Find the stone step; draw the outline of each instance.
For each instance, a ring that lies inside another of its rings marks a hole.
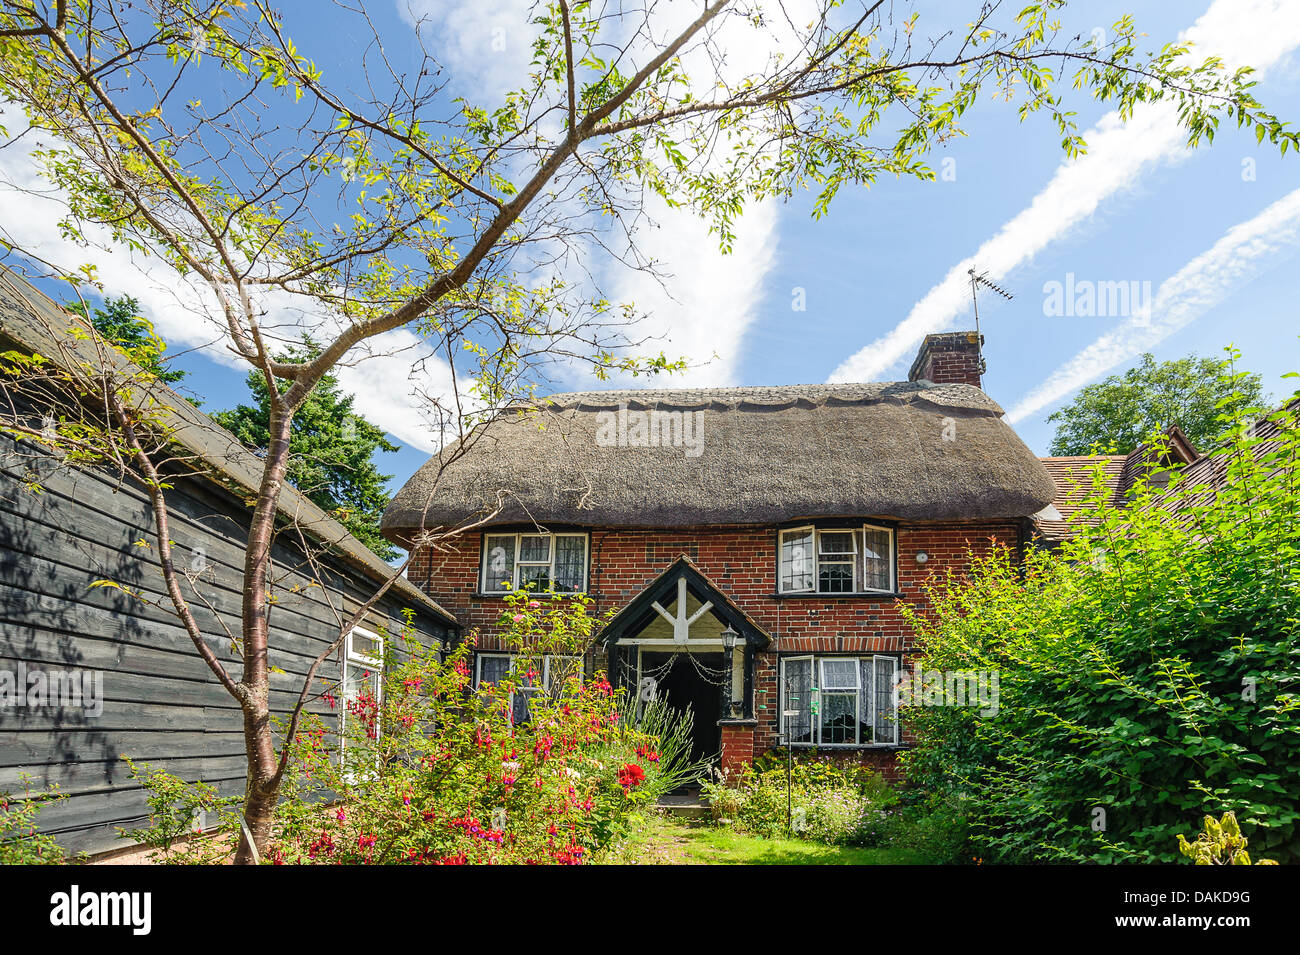
[[[670,815],[680,818],[698,819],[707,818],[710,814],[709,805],[697,794],[690,795],[672,795],[661,797],[658,803],[659,807],[667,811]]]

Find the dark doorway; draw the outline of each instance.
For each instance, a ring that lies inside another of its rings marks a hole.
[[[692,712],[694,719],[692,734],[692,759],[699,760],[715,758],[720,753],[721,730],[718,724],[720,710],[721,688],[718,682],[724,670],[724,655],[720,653],[677,653],[643,652],[641,656],[641,676],[653,676],[657,681],[656,696],[675,708]]]

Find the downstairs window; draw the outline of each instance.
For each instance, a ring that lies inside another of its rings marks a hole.
[[[897,657],[884,655],[806,657],[782,657],[780,665],[781,732],[792,746],[824,747],[835,748],[894,745],[899,741],[895,684],[899,661]]]

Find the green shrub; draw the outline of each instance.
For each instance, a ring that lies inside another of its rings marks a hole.
[[[994,671],[1000,675],[997,714],[982,718],[973,708],[912,706],[903,711],[917,738],[904,763],[910,782],[964,806],[977,854],[991,861],[1173,862],[1180,859],[1175,836],[1201,815],[1233,811],[1254,845],[1283,861],[1300,862],[1300,702],[1294,678],[1300,658],[1300,436],[1294,406],[1272,415],[1281,436],[1273,449],[1242,419],[1231,423],[1221,461],[1227,483],[1214,494],[1180,480],[1159,507],[1157,487],[1141,481],[1126,508],[1112,507],[1100,481],[1087,515],[1097,523],[1056,554],[1032,550],[1022,566],[1006,551],[975,560],[967,578],[950,577],[932,590],[934,617],[913,615],[928,669]]]

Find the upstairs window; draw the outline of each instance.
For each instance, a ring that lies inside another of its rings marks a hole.
[[[520,533],[516,534],[484,534],[481,573],[481,592],[494,594],[529,588],[537,592],[576,593],[585,592],[587,584],[587,534],[554,534]]]
[[[841,594],[895,592],[895,538],[893,529],[865,524],[862,528],[817,529],[814,525],[781,531],[779,551],[779,589],[781,593],[814,593]]]

